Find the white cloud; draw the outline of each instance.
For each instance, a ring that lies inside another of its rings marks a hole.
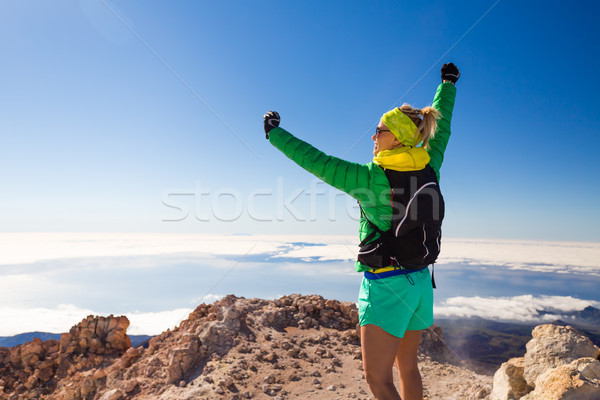
[[[310,260],[315,259],[319,261],[330,261],[341,260],[350,261],[355,260],[358,252],[358,247],[355,243],[345,240],[341,243],[319,243],[322,245],[316,246],[294,245],[286,246],[282,246],[278,252],[272,258],[295,258],[301,260]],[[310,242],[319,244],[318,239],[313,238]]]
[[[68,332],[72,326],[82,321],[85,317],[94,313],[92,310],[80,308],[73,305],[60,305],[54,309],[42,308],[43,307],[24,309],[20,308],[0,307],[0,321],[2,321],[0,328],[0,336],[11,336],[17,334],[28,332],[38,331],[54,333],[61,333]]]
[[[589,273],[600,276],[600,243],[588,242],[560,242],[538,241],[497,240],[475,239],[445,239],[442,243],[442,251],[438,260],[439,264],[456,262],[467,264],[506,266],[511,269],[516,269],[543,272],[570,273]]]
[[[129,313],[123,314],[129,318],[131,324],[127,332],[132,335],[156,335],[173,328],[186,318],[194,310],[191,308],[182,308],[168,311],[141,313]]]
[[[226,296],[218,294],[217,294],[208,294],[201,297],[193,298],[190,302],[194,305],[199,305],[203,303],[206,304],[210,304],[221,299]]]
[[[591,300],[583,300],[568,296],[545,296],[535,297],[531,295],[522,295],[511,297],[452,297],[444,301],[438,306],[434,306],[434,313],[436,317],[445,318],[479,317],[492,320],[498,320],[532,322],[550,321],[561,318],[563,313],[582,310],[587,306],[600,307],[600,302]]]
[[[71,327],[79,323],[89,315],[102,315],[92,310],[77,307],[71,304],[66,305],[60,305],[55,308],[20,308],[0,307],[0,336],[11,336],[22,333],[37,331],[55,333],[64,333],[69,331]],[[167,311],[153,312],[114,313],[114,315],[126,315],[131,323],[127,331],[130,335],[156,335],[175,327],[191,313],[192,308],[182,308]]]
[[[311,257],[332,257],[336,259],[350,259],[355,257],[342,243],[354,243],[354,237],[336,236],[292,235],[279,236],[267,235],[238,236],[228,235],[188,234],[136,234],[114,233],[0,233],[0,241],[2,249],[0,256],[0,265],[22,264],[61,259],[80,258],[169,255],[237,255],[241,258],[246,255],[279,253],[282,257],[289,251],[300,250],[302,246],[294,246],[290,247],[289,243],[303,242],[323,244],[327,246],[310,246],[307,254]],[[335,250],[328,247],[333,246]]]

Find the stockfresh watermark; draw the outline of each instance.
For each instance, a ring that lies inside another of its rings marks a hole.
[[[326,218],[330,221],[336,221],[339,217],[349,218],[358,221],[360,216],[359,206],[356,199],[344,193],[330,187],[320,180],[315,178],[308,185],[288,184],[283,177],[277,177],[273,187],[256,188],[247,193],[232,187],[211,187],[201,181],[196,181],[193,189],[179,190],[169,190],[163,193],[162,202],[166,210],[162,222],[176,222],[193,220],[201,222],[219,221],[224,222],[232,222],[246,217],[259,222],[268,222],[292,220],[297,221],[316,221]]]
[[[317,178],[312,179],[308,185],[301,185],[296,181],[291,184],[286,182],[283,177],[277,177],[274,186],[254,189],[246,193],[232,187],[220,187],[212,188],[201,181],[196,181],[193,189],[179,190],[167,190],[162,197],[162,203],[165,209],[164,222],[196,221],[201,222],[219,221],[224,222],[232,222],[244,218],[260,222],[268,222],[292,220],[301,222],[322,220],[335,221],[341,218],[359,221],[361,216],[361,207],[366,210],[384,204],[393,206],[394,212],[387,215],[378,218],[418,220],[419,203],[434,211],[433,218],[437,220],[442,218],[438,211],[443,203],[443,199],[438,191],[425,187],[419,187],[416,178],[412,179],[407,187],[392,189],[400,195],[407,194],[403,202],[395,201],[390,190],[386,189],[378,193],[368,188],[354,189],[347,194],[329,186]]]

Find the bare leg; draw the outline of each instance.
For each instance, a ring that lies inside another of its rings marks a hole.
[[[423,389],[421,376],[418,367],[418,349],[422,331],[418,331],[406,331],[404,336],[401,341],[395,359],[395,363],[399,373],[401,392],[402,400],[423,400]]]
[[[369,324],[361,327],[361,342],[363,361],[363,367],[367,383],[376,400],[401,400],[393,381],[393,364],[399,350],[401,339],[386,332],[378,326]]]

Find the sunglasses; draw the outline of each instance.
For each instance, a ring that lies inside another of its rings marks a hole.
[[[382,132],[391,132],[391,130],[387,129],[381,129],[377,127],[376,129],[375,136],[377,136]]]

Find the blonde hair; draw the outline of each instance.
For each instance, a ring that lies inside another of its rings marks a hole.
[[[413,123],[417,126],[417,131],[421,133],[422,137],[423,147],[428,148],[429,140],[434,138],[437,127],[437,120],[441,118],[441,114],[437,109],[428,106],[421,109],[417,109],[405,103],[399,109],[410,118]]]

